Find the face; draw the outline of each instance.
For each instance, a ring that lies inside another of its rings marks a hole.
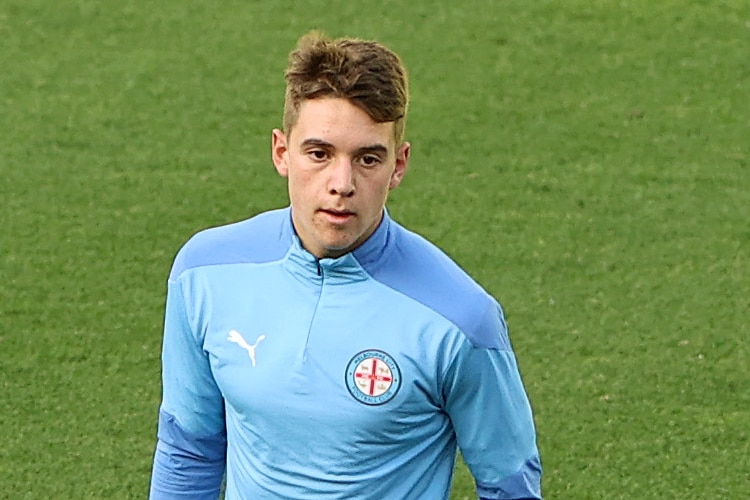
[[[400,184],[407,167],[410,147],[408,143],[396,144],[393,122],[376,123],[362,110],[345,99],[335,98],[321,98],[304,101],[300,108],[297,122],[287,134],[277,129],[272,134],[272,158],[278,173],[287,179],[294,227],[304,247],[317,258],[338,257],[356,248],[374,232],[381,220],[388,193]]]

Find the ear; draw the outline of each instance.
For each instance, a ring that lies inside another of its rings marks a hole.
[[[410,153],[410,143],[406,142],[399,146],[396,152],[396,163],[394,171],[391,176],[389,185],[389,189],[394,189],[401,183],[406,172],[408,165]]]
[[[285,133],[279,129],[274,129],[272,132],[272,159],[275,167],[279,175],[283,177],[288,177],[288,148],[287,137]]]

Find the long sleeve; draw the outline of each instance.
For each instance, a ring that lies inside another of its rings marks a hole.
[[[202,347],[200,319],[201,297],[189,280],[184,277],[170,280],[168,286],[162,357],[163,398],[159,414],[158,437],[152,473],[150,496],[152,500],[185,498],[198,499],[218,499],[225,468],[226,440],[223,399],[211,373],[209,359]],[[186,303],[186,296],[191,299],[190,315]]]
[[[476,482],[478,497],[485,499],[499,500],[522,499],[541,499],[541,466],[536,443],[536,434],[530,406],[507,335],[502,312],[498,308],[499,320],[496,324],[502,347],[474,345],[467,340],[461,347],[449,368],[444,387],[446,407],[454,426],[462,455]]]

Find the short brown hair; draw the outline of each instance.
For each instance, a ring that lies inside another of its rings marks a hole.
[[[301,38],[290,55],[285,75],[286,87],[283,122],[285,130],[288,134],[296,123],[301,103],[305,100],[327,97],[345,98],[363,110],[377,123],[394,122],[394,131],[397,143],[403,140],[408,102],[408,79],[404,65],[396,54],[378,42],[349,38],[331,39],[314,30]]]

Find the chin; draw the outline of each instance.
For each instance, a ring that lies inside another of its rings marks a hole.
[[[324,248],[326,255],[334,258],[342,255],[352,250],[355,244],[353,241],[332,241],[324,246]]]

